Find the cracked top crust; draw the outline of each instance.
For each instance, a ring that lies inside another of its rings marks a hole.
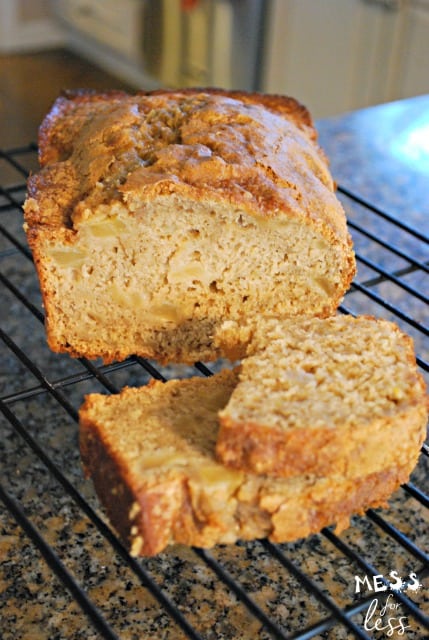
[[[117,201],[126,202],[131,212],[135,211],[143,201],[161,193],[181,193],[197,199],[209,196],[244,208],[254,215],[266,217],[284,216],[307,220],[326,236],[349,245],[344,212],[334,193],[335,187],[324,155],[317,143],[317,136],[308,111],[292,98],[207,89],[142,93],[131,95],[120,92],[101,94],[82,91],[64,95],[57,100],[40,128],[39,140],[41,171],[30,178],[28,186],[29,203],[26,207],[26,220],[30,226],[43,224],[73,228],[100,205]]]

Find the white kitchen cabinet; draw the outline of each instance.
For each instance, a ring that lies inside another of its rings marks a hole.
[[[56,0],[51,7],[66,25],[70,25],[83,34],[131,59],[138,60],[141,56],[142,44],[142,2],[138,0],[123,0],[119,3],[112,0]]]
[[[64,35],[62,31],[52,18],[50,10],[49,0],[0,0],[0,55],[18,53],[44,48],[56,47],[64,44]]]
[[[429,0],[271,0],[265,52],[262,90],[293,95],[309,106],[316,118],[329,116],[378,103],[429,92]]]
[[[398,70],[395,76],[395,83],[394,90],[397,97],[405,97],[429,92],[429,0],[416,0],[407,4],[403,20],[400,46],[398,50]]]

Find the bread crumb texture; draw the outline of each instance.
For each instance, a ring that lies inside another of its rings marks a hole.
[[[191,362],[246,352],[240,332],[225,345],[215,337],[222,321],[229,319],[239,324],[261,316],[292,317],[305,315],[325,317],[334,314],[355,273],[355,260],[344,212],[337,198],[325,156],[317,144],[316,133],[307,110],[292,98],[210,90],[137,94],[76,92],[58,99],[40,127],[40,171],[30,178],[25,206],[26,231],[38,271],[45,307],[48,342],[53,350],[91,358],[122,359],[134,353],[164,361]]]
[[[176,543],[203,547],[265,537],[277,542],[291,541],[319,531],[325,526],[336,524],[339,531],[347,527],[351,516],[372,507],[385,506],[387,498],[408,478],[416,463],[424,437],[427,417],[427,399],[422,381],[417,376],[406,345],[401,349],[401,340],[398,336],[394,346],[400,348],[397,364],[383,360],[368,371],[350,374],[353,381],[358,375],[367,389],[367,375],[374,375],[374,385],[386,398],[374,401],[362,390],[358,403],[366,406],[344,425],[339,399],[331,398],[335,408],[329,410],[329,419],[319,427],[346,433],[351,440],[372,421],[375,430],[379,429],[381,415],[388,418],[382,423],[384,438],[363,440],[335,451],[342,460],[360,458],[359,468],[332,467],[323,474],[298,472],[286,478],[224,465],[216,454],[219,437],[219,416],[237,411],[237,396],[250,369],[225,370],[208,378],[194,378],[151,383],[143,388],[126,388],[118,395],[89,394],[80,411],[80,445],[83,463],[114,526],[135,555],[153,555]],[[282,405],[285,413],[290,399],[293,407],[299,392],[304,417],[297,416],[285,426],[286,430],[304,433],[306,425],[321,417],[326,405],[316,403],[319,393],[312,385],[302,392],[294,380],[295,392],[289,391]],[[279,407],[275,390],[255,371],[254,385],[243,407],[243,413],[259,405],[263,425],[271,415],[277,416]],[[289,327],[282,358],[287,359],[294,331],[310,339],[311,329]],[[288,361],[275,366],[280,381],[294,360],[295,341]],[[314,448],[312,429],[297,456],[306,459],[308,450]],[[359,355],[369,337],[362,326],[362,343],[356,335],[354,351]],[[389,378],[396,375],[395,366],[400,368],[399,389],[393,392]],[[374,329],[380,339],[392,340],[386,327]],[[377,380],[376,371],[384,370],[383,380]],[[280,350],[275,342],[266,349]],[[298,370],[302,362],[298,359],[293,366]],[[314,328],[322,342],[321,328]],[[341,385],[341,379],[333,375],[332,380]],[[349,331],[341,324],[337,331]],[[332,361],[332,352],[323,356]]]
[[[427,414],[425,383],[417,368],[412,340],[393,323],[364,316],[358,317],[339,315],[326,319],[308,319],[301,321],[269,321],[254,331],[250,340],[249,357],[243,359],[240,380],[228,404],[220,414],[221,427],[217,445],[217,453],[222,462],[233,467],[285,477],[299,473],[325,474],[333,472],[352,477],[375,470],[382,464],[398,464],[418,450],[424,439]]]

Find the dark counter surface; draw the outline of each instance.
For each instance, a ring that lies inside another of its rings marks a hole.
[[[429,96],[421,96],[415,98],[376,106],[317,122],[320,144],[325,150],[330,160],[332,173],[341,185],[367,199],[397,218],[417,227],[428,234],[429,228]]]

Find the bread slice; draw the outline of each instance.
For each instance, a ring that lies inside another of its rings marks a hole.
[[[336,474],[319,477],[308,475],[282,479],[226,468],[216,460],[215,449],[218,432],[218,413],[228,402],[238,382],[238,371],[225,370],[209,378],[198,377],[164,383],[154,381],[144,388],[127,388],[117,395],[90,394],[80,410],[80,444],[82,459],[87,475],[92,477],[98,495],[112,523],[134,555],[154,555],[174,543],[204,547],[245,539],[249,540],[267,537],[276,542],[291,541],[319,531],[325,526],[336,523],[339,530],[348,526],[350,516],[371,507],[381,506],[396,488],[408,479],[418,457],[418,441],[404,448],[404,455],[391,464],[372,472],[362,469],[360,476],[352,479]],[[390,448],[401,445],[386,439],[385,445]]]
[[[342,207],[334,192],[334,184],[307,110],[291,98],[205,89],[137,94],[76,92],[59,98],[42,124],[39,137],[41,170],[30,178],[25,206],[26,231],[36,264],[44,301],[48,342],[53,351],[65,351],[74,356],[102,357],[106,362],[136,354],[166,362],[190,362],[228,356],[222,344],[214,342],[218,327],[226,318],[239,323],[269,315],[280,317],[307,315],[332,316],[349,286],[355,271],[354,256]],[[232,347],[234,356],[245,353],[238,334]]]
[[[397,465],[414,458],[425,437],[427,418],[427,398],[424,381],[417,368],[412,340],[393,323],[365,316],[357,317],[339,315],[323,320],[315,318],[301,321],[267,322],[250,336],[249,356],[243,360],[240,381],[226,406],[220,413],[220,429],[216,448],[218,459],[231,468],[284,477],[310,473],[320,475],[336,473],[348,478],[355,478]]]

